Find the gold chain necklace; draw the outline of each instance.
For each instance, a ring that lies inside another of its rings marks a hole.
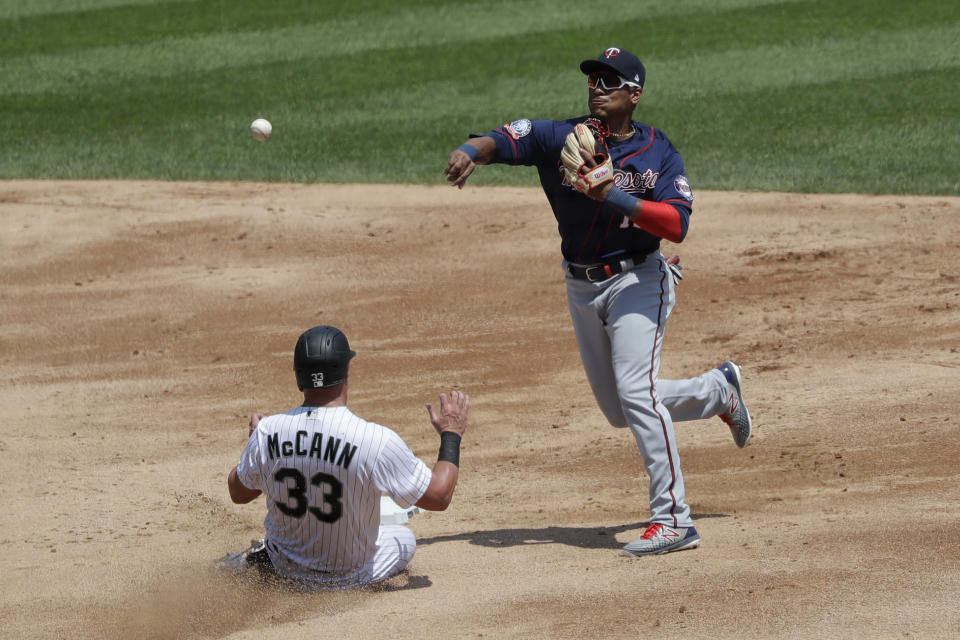
[[[621,139],[625,139],[630,137],[634,135],[635,129],[631,127],[631,129],[629,133],[620,134],[611,132],[609,134],[610,137]]]

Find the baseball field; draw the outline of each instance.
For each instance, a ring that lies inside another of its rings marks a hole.
[[[0,5],[0,109],[7,119],[0,156],[0,391],[6,418],[0,422],[0,637],[5,638],[676,638],[952,638],[960,635],[960,419],[955,408],[960,374],[960,130],[955,111],[960,11],[945,3],[763,1],[598,3],[588,15],[574,2],[415,3],[293,1],[34,0]],[[688,497],[703,543],[699,549],[650,558],[621,557],[618,549],[643,531],[648,516],[646,475],[632,435],[606,425],[586,383],[566,307],[556,223],[531,168],[481,167],[462,192],[445,186],[441,173],[447,154],[467,136],[521,117],[563,118],[583,113],[585,96],[577,63],[619,41],[648,63],[648,86],[636,118],[665,129],[683,155],[696,198],[687,241],[662,250],[680,255],[684,276],[663,346],[663,376],[687,378],[732,358],[743,368],[745,398],[756,423],[751,445],[738,450],[720,419],[676,425]],[[342,327],[358,354],[351,366],[350,406],[359,416],[393,427],[428,465],[436,459],[437,441],[423,405],[453,387],[472,395],[459,484],[451,508],[411,519],[419,550],[406,572],[377,589],[307,595],[219,576],[211,563],[263,534],[264,501],[232,505],[225,481],[246,440],[248,415],[284,411],[299,403],[290,357],[299,332],[319,323]],[[258,116],[272,120],[273,138],[256,143],[246,128]]]

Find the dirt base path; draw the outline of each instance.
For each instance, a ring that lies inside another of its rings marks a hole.
[[[663,376],[687,378],[734,358],[744,369],[746,398],[757,425],[752,444],[739,451],[719,419],[677,425],[689,499],[704,543],[698,550],[639,560],[619,556],[618,547],[640,534],[648,517],[646,477],[631,434],[606,425],[585,382],[567,314],[555,222],[537,189],[322,185],[16,181],[0,183],[2,242],[0,381],[4,419],[0,428],[0,577],[0,636],[12,638],[432,638],[842,637],[956,637],[960,632],[960,486],[957,402],[960,376],[960,198],[700,192],[687,242],[663,250],[680,254],[685,272],[664,346]],[[290,356],[300,331],[317,324],[339,325],[359,353],[351,370],[351,407],[358,415],[395,428],[429,465],[438,447],[422,405],[454,386],[472,395],[471,426],[462,455],[461,485],[448,512],[418,515],[410,523],[420,542],[409,571],[380,590],[307,596],[228,582],[209,569],[212,561],[262,535],[263,503],[231,505],[224,480],[245,442],[248,414],[280,412],[298,404]]]

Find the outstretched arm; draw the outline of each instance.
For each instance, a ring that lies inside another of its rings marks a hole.
[[[451,186],[463,188],[465,182],[477,165],[487,164],[493,159],[496,148],[496,142],[492,137],[484,136],[472,138],[451,152],[448,162],[443,172]]]
[[[415,505],[427,510],[436,511],[445,510],[450,504],[458,480],[459,470],[459,449],[461,437],[465,431],[469,406],[469,396],[459,391],[453,391],[448,399],[446,394],[440,393],[441,406],[438,413],[430,403],[426,405],[432,425],[441,437],[441,446],[428,489]]]

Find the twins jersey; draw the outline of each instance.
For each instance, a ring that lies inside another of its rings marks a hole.
[[[558,222],[563,257],[568,261],[579,264],[595,264],[620,254],[636,256],[649,254],[659,248],[659,238],[639,228],[621,213],[576,191],[566,178],[560,156],[566,138],[576,124],[586,120],[587,116],[561,121],[520,119],[486,134],[496,141],[495,162],[537,166],[541,184]],[[686,177],[682,159],[665,134],[647,125],[631,122],[636,132],[631,138],[620,141],[611,137],[607,142],[614,169],[614,185],[640,199],[669,203],[680,213],[683,233],[687,228],[692,207],[693,195]]]
[[[288,412],[263,418],[247,443],[237,467],[237,477],[246,487],[264,492],[268,510],[265,522],[267,548],[275,567],[289,566],[290,562],[315,571],[340,574],[360,571],[374,556],[380,520],[380,500],[382,491],[404,508],[414,505],[424,495],[433,474],[392,429],[360,419],[345,407],[298,407]]]

